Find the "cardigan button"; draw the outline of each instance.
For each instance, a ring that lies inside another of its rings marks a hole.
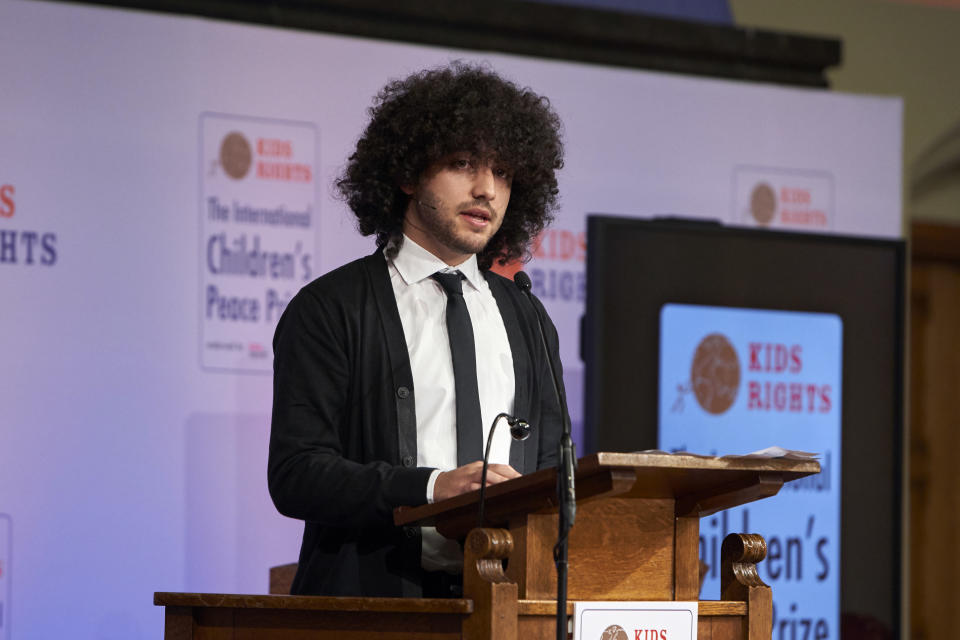
[[[406,399],[410,394],[410,390],[404,386],[402,386],[397,389],[397,393],[398,397],[402,399]]]
[[[407,538],[410,539],[414,538],[416,536],[416,532],[414,527],[406,526],[408,527],[404,527],[404,533]]]
[[[412,467],[414,463],[414,459],[412,456],[408,455],[404,456],[402,460],[402,464],[406,467]]]

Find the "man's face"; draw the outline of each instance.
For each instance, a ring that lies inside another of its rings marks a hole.
[[[512,178],[509,172],[492,161],[483,161],[468,153],[454,153],[428,168],[416,186],[402,189],[411,196],[404,219],[404,233],[409,237],[451,266],[456,266],[483,249],[501,226],[510,198]]]

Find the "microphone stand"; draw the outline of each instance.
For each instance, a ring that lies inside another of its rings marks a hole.
[[[558,541],[554,549],[554,558],[557,571],[558,588],[557,599],[557,640],[568,640],[568,628],[566,611],[568,574],[568,537],[575,520],[576,509],[574,476],[576,462],[573,442],[567,425],[561,438],[559,467],[557,477],[557,488],[559,504],[558,519]]]
[[[536,314],[541,342],[551,373],[551,379],[562,418],[562,430],[559,446],[557,477],[558,515],[558,533],[557,542],[554,548],[554,559],[557,572],[557,593],[556,636],[557,640],[568,640],[568,627],[566,611],[568,578],[568,538],[570,529],[574,526],[576,512],[575,479],[576,457],[572,439],[570,418],[566,409],[566,401],[543,330],[543,319],[530,291],[532,284],[528,275],[519,270],[514,277],[515,283],[526,295]]]

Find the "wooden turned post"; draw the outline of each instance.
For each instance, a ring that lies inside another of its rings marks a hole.
[[[481,528],[472,530],[467,537],[464,547],[464,597],[474,600],[473,613],[463,622],[463,638],[467,640],[484,640],[493,638],[507,640],[516,640],[518,619],[518,585],[508,580],[503,569],[503,561],[513,552],[513,540],[510,532],[504,529]]]
[[[164,640],[193,640],[195,636],[194,631],[195,623],[193,610],[189,607],[181,606],[166,606],[165,611],[164,634]]]
[[[731,601],[743,601],[747,603],[747,640],[770,640],[772,633],[772,593],[770,587],[761,580],[755,565],[766,557],[766,543],[760,534],[743,534],[731,533],[723,540],[721,551],[721,599]]]

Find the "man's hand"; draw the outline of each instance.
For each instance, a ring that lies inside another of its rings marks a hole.
[[[434,487],[434,503],[460,494],[479,489],[480,486],[483,462],[477,461],[450,471],[440,473],[437,477]],[[520,473],[510,466],[503,464],[488,464],[486,482],[487,486],[499,483],[514,478],[520,477]]]

